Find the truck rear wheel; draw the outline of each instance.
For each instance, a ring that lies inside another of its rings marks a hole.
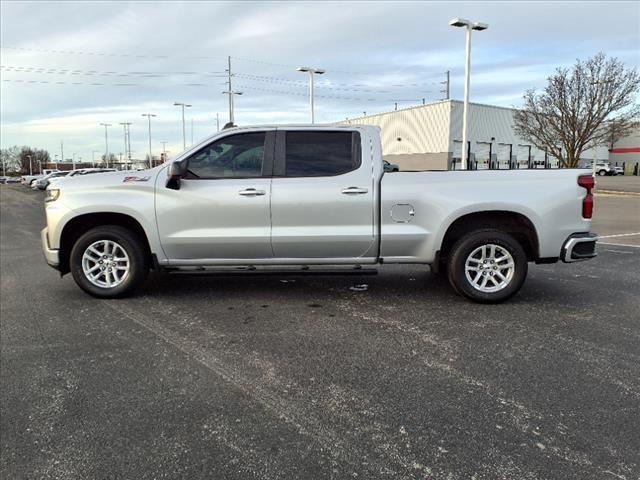
[[[102,298],[114,298],[126,296],[140,286],[146,277],[149,269],[147,256],[142,243],[138,236],[127,229],[116,225],[108,225],[93,228],[78,238],[72,249],[70,257],[70,267],[72,275],[78,286],[91,295]]]
[[[499,230],[490,229],[471,232],[458,240],[452,249],[448,259],[448,277],[451,284],[458,293],[478,303],[498,303],[506,300],[518,292],[522,286],[526,278],[528,268],[527,257],[521,245],[510,235]]]

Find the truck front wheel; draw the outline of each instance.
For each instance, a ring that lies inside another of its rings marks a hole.
[[[91,295],[102,298],[113,298],[125,296],[131,293],[144,281],[149,269],[147,256],[142,243],[138,236],[127,229],[116,225],[108,225],[93,228],[78,238],[73,247],[70,256],[70,269],[73,277],[78,286]]]
[[[518,292],[525,280],[528,268],[527,257],[521,245],[510,235],[499,230],[490,229],[474,231],[460,238],[453,247],[448,259],[448,277],[451,284],[458,293],[478,303],[498,303],[506,300]]]

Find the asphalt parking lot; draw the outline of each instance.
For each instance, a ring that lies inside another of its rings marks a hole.
[[[78,289],[68,275],[62,279],[43,262],[38,235],[44,223],[41,194],[17,185],[1,185],[0,194],[1,231],[0,374],[0,477],[4,479],[335,479],[358,478],[636,480],[640,476],[640,235],[607,237],[595,260],[577,264],[531,265],[529,277],[521,293],[507,304],[489,306],[470,303],[457,296],[443,280],[419,266],[382,268],[377,276],[272,276],[155,277],[137,297],[123,300],[95,300]],[[594,230],[603,236],[640,232],[640,197],[597,196]]]

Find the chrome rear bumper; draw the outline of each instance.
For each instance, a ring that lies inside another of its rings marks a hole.
[[[572,234],[565,242],[562,248],[561,255],[562,262],[568,263],[587,260],[597,256],[596,247],[598,236],[591,233],[581,233],[579,234]]]

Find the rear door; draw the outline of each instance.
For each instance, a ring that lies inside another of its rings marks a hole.
[[[271,214],[272,229],[271,242],[275,258],[322,263],[352,263],[354,258],[359,258],[359,263],[367,263],[374,255],[374,207],[375,191],[370,142],[363,146],[360,131],[341,129],[332,130],[294,129],[277,131],[274,173],[272,181]]]

